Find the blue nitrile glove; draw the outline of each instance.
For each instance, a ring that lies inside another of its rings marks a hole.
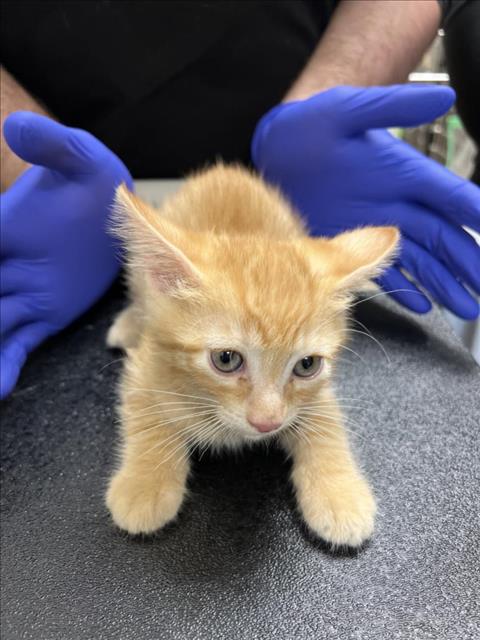
[[[88,132],[64,126],[45,117],[27,112],[16,112],[7,118],[4,125],[4,136],[12,150],[20,157],[34,166],[25,171],[1,198],[0,279],[0,397],[4,397],[13,389],[28,353],[49,336],[64,328],[96,301],[110,285],[120,268],[113,241],[106,231],[106,222],[116,186],[124,181],[131,186],[131,178],[123,163],[106,147]]]
[[[430,296],[462,318],[472,319],[478,316],[478,304],[461,283],[480,294],[480,250],[473,238],[462,229],[462,225],[480,230],[480,188],[462,179],[394,137],[383,128],[414,126],[430,121],[448,111],[456,96],[451,88],[425,85],[399,85],[399,86],[366,88],[336,87],[304,100],[276,106],[263,117],[257,126],[252,143],[253,162],[267,180],[279,186],[306,218],[313,234],[330,236],[347,229],[363,225],[396,225],[402,232],[401,254],[396,264],[379,281],[387,292],[403,289],[391,294],[398,302],[420,314],[431,309],[429,300],[399,270],[406,270]]]

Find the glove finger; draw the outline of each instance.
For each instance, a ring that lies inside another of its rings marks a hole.
[[[404,84],[387,87],[372,87],[353,93],[346,101],[343,112],[348,114],[346,128],[349,133],[359,133],[368,129],[380,128],[417,126],[432,121],[448,111],[455,101],[455,93],[452,88],[433,85]]]
[[[5,399],[11,392],[15,386],[18,379],[22,364],[16,361],[10,354],[5,356],[3,352],[0,352],[0,400]]]
[[[0,296],[2,297],[25,292],[32,289],[32,272],[26,268],[22,264],[17,261],[11,260],[5,260],[0,265]]]
[[[0,259],[17,255],[20,247],[25,248],[26,245],[33,249],[36,246],[24,236],[29,235],[21,232],[22,227],[22,223],[18,218],[22,218],[22,213],[28,215],[31,205],[25,207],[24,203],[25,199],[25,194],[30,192],[35,189],[39,171],[43,170],[39,168],[31,167],[22,173],[8,189],[0,195]]]
[[[6,118],[4,124],[4,137],[12,151],[22,159],[34,165],[40,165],[66,174],[71,173],[87,173],[98,167],[99,156],[105,148],[98,140],[85,131],[69,128],[49,118],[34,113],[23,111],[17,111]]]
[[[400,263],[411,275],[435,300],[461,318],[468,320],[472,320],[478,317],[479,307],[477,302],[463,286],[458,282],[444,265],[417,244],[407,238],[402,239],[402,251]]]
[[[26,297],[18,295],[13,295],[0,298],[0,337],[3,339],[14,329],[20,326],[33,321],[35,316],[32,306],[28,301]]]
[[[386,209],[386,217],[401,229],[402,233],[425,249],[438,260],[442,262],[455,277],[462,280],[480,295],[480,248],[474,238],[460,227],[455,225],[435,214],[430,210],[420,205],[407,203],[400,205],[395,205],[390,211]]]
[[[0,352],[0,399],[3,399],[11,393],[17,382],[21,370],[28,354],[50,335],[50,331],[48,325],[44,323],[36,323],[23,326],[19,329],[2,344],[2,348]]]
[[[414,284],[403,275],[399,269],[395,267],[390,267],[378,280],[379,285],[398,303],[412,311],[423,314],[431,310],[432,306],[428,299]]]
[[[435,161],[423,158],[418,168],[418,180],[412,183],[413,188],[410,197],[420,202],[441,214],[456,225],[464,225],[480,232],[480,188],[474,184],[456,175]]]
[[[12,244],[11,239],[8,232],[9,228],[6,218],[6,202],[5,198],[6,196],[2,194],[0,197],[0,259],[4,258],[9,252]]]

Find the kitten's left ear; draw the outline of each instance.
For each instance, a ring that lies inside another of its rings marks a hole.
[[[180,287],[197,287],[202,279],[201,274],[187,254],[193,253],[192,241],[187,232],[176,225],[162,218],[161,212],[153,209],[132,193],[122,184],[117,188],[111,224],[113,234],[120,238],[127,249],[131,263],[135,268],[142,269],[150,275],[157,289],[163,293],[172,293]]]
[[[337,280],[336,288],[345,290],[358,291],[365,287],[371,279],[380,275],[393,261],[398,250],[400,234],[396,227],[364,227],[345,232],[328,240],[320,238],[313,241],[319,243],[320,255],[323,265],[322,272],[326,272]]]

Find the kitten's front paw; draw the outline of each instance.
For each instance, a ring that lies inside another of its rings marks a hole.
[[[355,547],[361,546],[373,533],[376,508],[375,499],[366,481],[361,478],[335,479],[326,486],[319,487],[317,491],[300,492],[299,503],[303,516],[308,526],[315,534],[336,547],[344,546]]]
[[[161,484],[153,484],[150,478],[138,478],[130,476],[120,470],[112,478],[106,497],[106,503],[116,525],[131,534],[150,534],[161,528],[177,516],[185,494],[185,488],[181,483]]]

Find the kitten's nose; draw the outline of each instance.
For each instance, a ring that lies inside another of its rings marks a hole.
[[[282,421],[277,421],[269,420],[271,421],[263,420],[254,420],[247,418],[250,425],[254,427],[258,431],[264,433],[272,431],[278,429],[282,425]]]

